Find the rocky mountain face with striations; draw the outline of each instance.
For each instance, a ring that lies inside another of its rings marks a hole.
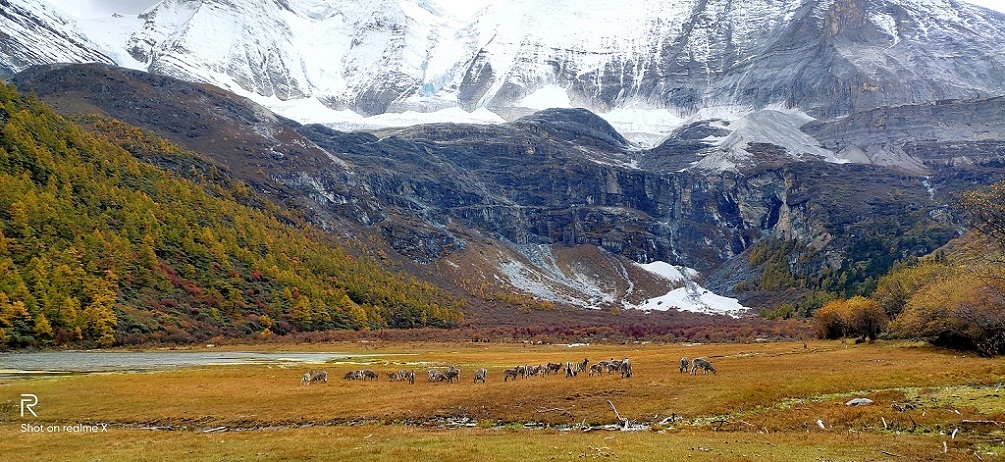
[[[278,201],[299,209],[318,226],[353,239],[390,246],[410,271],[465,290],[480,291],[486,285],[580,306],[636,306],[682,284],[699,305],[706,287],[756,306],[796,301],[815,291],[861,293],[895,261],[935,250],[959,232],[951,205],[957,192],[1003,178],[1005,164],[1005,15],[953,0],[841,0],[609,2],[498,0],[470,17],[432,1],[386,0],[382,2],[162,0],[138,16],[68,8],[60,2],[0,1],[0,73],[68,114],[98,112],[154,131],[207,156],[218,167]],[[422,120],[423,112],[492,113],[497,124],[442,123],[351,132],[335,129],[326,117],[342,114]],[[659,260],[696,269],[705,277],[666,282],[641,265]],[[629,131],[650,132],[642,145]]]
[[[642,278],[624,272],[608,275],[611,265],[629,268],[636,262],[666,261],[695,268],[713,276],[704,282],[722,292],[743,296],[737,285],[758,279],[760,269],[747,265],[749,250],[771,240],[794,240],[802,243],[791,262],[791,270],[802,275],[844,274],[849,288],[883,268],[864,269],[864,265],[890,266],[897,259],[931,252],[957,233],[947,206],[956,191],[1001,178],[1005,141],[991,141],[962,132],[950,143],[967,154],[948,162],[946,152],[905,137],[899,149],[939,153],[921,157],[929,175],[920,176],[896,167],[807,160],[793,163],[779,145],[747,145],[762,161],[741,170],[712,172],[679,168],[700,160],[716,124],[697,123],[684,128],[659,147],[639,152],[599,116],[582,109],[550,109],[499,126],[442,124],[365,133],[342,133],[320,125],[304,125],[273,115],[257,104],[216,89],[140,72],[98,65],[37,67],[14,77],[14,83],[68,113],[101,112],[158,132],[211,158],[218,165],[257,189],[301,210],[320,226],[337,233],[378,236],[405,257],[451,281],[500,281],[543,297],[589,306],[608,306],[647,298],[628,289]],[[834,139],[880,130],[873,121],[881,115],[862,114],[864,122],[851,119],[806,128]],[[899,107],[888,130],[914,130],[911,118],[925,119],[934,106]],[[1000,100],[956,104],[939,110],[980,113],[1002,109]],[[974,131],[1001,130],[989,121],[987,127],[971,126]],[[591,249],[586,253],[570,253],[570,249]],[[887,147],[898,141],[889,135]]]

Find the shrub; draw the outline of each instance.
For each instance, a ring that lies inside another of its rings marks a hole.
[[[922,288],[911,297],[903,312],[890,327],[893,334],[904,337],[922,338],[938,345],[975,350],[985,356],[1005,354],[1005,313],[1002,309],[1002,288],[999,281],[978,277],[970,272],[959,271],[958,273],[941,279]]]
[[[898,265],[889,273],[881,277],[878,281],[877,288],[871,297],[878,302],[889,317],[895,317],[900,314],[910,299],[918,290],[931,282],[946,271],[946,265],[935,261],[928,261],[908,266]]]
[[[879,334],[885,330],[889,323],[889,318],[884,310],[879,303],[874,300],[859,296],[849,299],[846,303],[846,307],[850,331],[857,335],[871,339],[875,339]]]
[[[887,327],[889,320],[885,312],[878,302],[861,296],[857,296],[846,300],[835,300],[827,303],[814,313],[814,321],[818,337],[832,339],[850,336],[859,336],[866,338],[875,339]]]
[[[819,338],[832,339],[841,338],[846,336],[848,331],[848,326],[844,315],[845,309],[845,300],[835,300],[827,303],[816,311],[813,317],[816,334]]]

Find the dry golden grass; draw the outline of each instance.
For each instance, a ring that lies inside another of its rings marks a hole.
[[[914,436],[891,438],[882,435],[829,433],[808,438],[805,434],[756,435],[701,431],[666,433],[561,432],[552,430],[472,429],[449,430],[394,426],[356,426],[311,428],[252,432],[205,433],[189,432],[155,432],[140,430],[115,430],[108,434],[50,436],[33,434],[0,442],[5,455],[16,455],[14,460],[109,461],[223,461],[361,460],[372,461],[429,460],[538,461],[627,460],[641,462],[677,460],[709,461],[894,460],[976,461],[973,452],[952,448],[943,454],[941,444],[929,438]],[[0,426],[0,434],[7,435],[18,431],[14,426]],[[990,461],[994,456],[984,451],[982,458]]]
[[[665,460],[668,454],[712,460],[747,460],[765,454],[792,460],[883,458],[882,451],[939,460],[976,460],[973,451],[995,451],[1003,457],[1000,428],[962,422],[966,420],[1005,421],[1005,405],[999,395],[1005,379],[1005,363],[904,343],[848,345],[837,342],[812,342],[807,349],[800,343],[710,345],[598,345],[578,347],[508,344],[429,344],[304,346],[357,354],[345,363],[312,366],[328,370],[330,382],[303,387],[297,382],[309,366],[286,367],[261,365],[196,368],[150,373],[125,373],[0,380],[0,450],[27,454],[38,445],[66,446],[105,460],[143,460],[142,447],[166,447],[180,455],[149,454],[152,459],[220,460],[233,456],[252,460],[303,459],[307,448],[323,445],[329,456],[367,455],[378,461],[403,455],[429,457],[478,446],[499,455],[487,459],[508,460],[528,447],[538,460],[587,454],[591,445],[627,457],[635,446],[633,460]],[[602,359],[628,357],[634,362],[635,378],[540,376],[503,383],[502,369],[518,365],[581,360],[585,356],[594,363]],[[20,392],[39,395],[39,418],[31,421],[44,424],[109,423],[113,436],[22,434],[16,409]],[[623,416],[636,421],[657,422],[674,413],[681,421],[636,434],[522,429],[524,423],[539,422],[554,426],[615,423],[608,401],[614,402]],[[416,369],[417,384],[389,383],[383,375],[377,382],[343,381],[343,372],[362,368],[383,372]],[[709,358],[720,372],[716,376],[678,374],[677,361],[682,356]],[[425,382],[425,366],[459,365],[463,380],[455,384]],[[458,416],[476,419],[480,428],[442,430],[437,427]],[[488,384],[472,384],[471,373],[480,366],[489,369]],[[860,395],[877,401],[874,406],[848,407],[842,403]],[[202,434],[195,431],[222,426],[253,431]],[[135,429],[144,426],[184,427],[195,430],[150,432]],[[958,427],[956,438],[946,436]]]

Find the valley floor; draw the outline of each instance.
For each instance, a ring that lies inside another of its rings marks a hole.
[[[285,460],[352,458],[383,460],[451,458],[458,460],[923,460],[1002,460],[1005,456],[1003,442],[1005,361],[899,342],[854,345],[835,342],[696,345],[568,345],[391,343],[364,344],[282,345],[285,351],[331,351],[349,355],[326,364],[283,363],[195,367],[152,372],[15,376],[0,377],[0,452],[17,460]],[[520,365],[583,360],[594,362],[611,358],[631,357],[635,377],[625,379],[617,375],[566,377],[562,374],[503,381],[502,369]],[[680,356],[709,358],[719,372],[714,375],[681,374],[677,366]],[[462,370],[460,383],[426,382],[426,368],[456,365]],[[302,386],[299,379],[310,368],[327,370],[329,382]],[[389,381],[383,373],[413,368],[419,377],[415,384]],[[381,373],[378,381],[342,380],[345,372],[367,368]],[[20,395],[37,395],[36,416],[20,417]],[[611,403],[622,417],[646,430],[619,432]],[[487,368],[488,383],[472,384],[473,370]],[[872,405],[853,407],[843,403],[858,396],[874,400]],[[269,350],[275,347],[256,346],[242,349]]]

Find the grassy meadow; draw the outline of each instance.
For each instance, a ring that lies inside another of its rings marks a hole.
[[[0,454],[15,454],[15,460],[55,460],[142,460],[300,460],[366,456],[366,460],[429,459],[461,454],[461,460],[574,460],[615,458],[637,460],[1005,460],[1002,425],[1005,420],[1005,360],[981,358],[910,343],[849,344],[832,342],[693,345],[668,344],[578,346],[463,343],[448,344],[422,343],[283,345],[284,350],[350,352],[350,359],[323,365],[253,365],[200,367],[163,371],[0,378]],[[603,359],[629,357],[634,365],[634,378],[624,379],[617,375],[565,377],[561,374],[503,382],[502,370],[516,365],[576,361],[586,357],[593,363]],[[694,376],[677,372],[680,356],[709,358],[719,374]],[[51,426],[106,424],[107,432],[22,432],[24,423]],[[454,364],[462,370],[460,383],[427,383],[425,370]],[[621,416],[650,428],[633,433],[602,429],[617,422],[608,400],[616,406]],[[20,418],[18,398],[23,392],[39,395],[38,418]],[[382,373],[378,381],[348,381],[341,378],[346,371],[366,368]],[[301,386],[300,377],[310,368],[327,370],[330,382]],[[415,369],[417,383],[389,382],[382,372]],[[481,367],[488,369],[488,384],[472,384],[472,371]],[[873,399],[873,406],[849,407],[843,403],[858,396]]]

